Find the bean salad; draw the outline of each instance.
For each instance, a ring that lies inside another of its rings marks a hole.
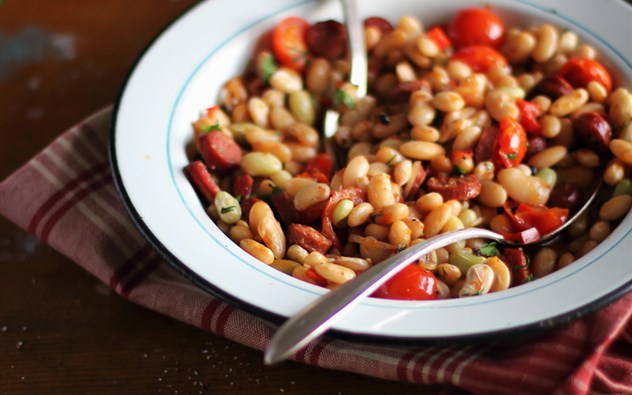
[[[602,177],[604,183],[593,209],[571,224],[556,241],[544,247],[508,248],[480,239],[462,241],[437,250],[404,269],[376,291],[373,297],[420,300],[466,297],[496,292],[532,281],[568,266],[605,240],[632,207],[632,93],[615,85],[606,61],[574,32],[546,24],[530,26],[507,26],[492,8],[463,8],[443,25],[425,26],[417,16],[403,15],[395,24],[376,16],[363,21],[369,72],[368,95],[358,98],[355,86],[348,82],[350,67],[344,26],[335,20],[312,22],[289,16],[260,38],[245,71],[225,83],[216,102],[194,121],[187,173],[214,223],[238,246],[263,263],[305,282],[333,289],[401,250],[439,234],[469,227],[484,227],[503,234],[508,239],[528,243],[560,227],[581,206],[595,181]],[[346,161],[333,169],[332,160],[324,151],[320,132],[325,111],[331,107],[342,114],[334,143]]]

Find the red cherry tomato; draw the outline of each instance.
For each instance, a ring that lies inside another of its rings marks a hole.
[[[331,175],[332,165],[332,161],[330,155],[325,153],[322,153],[317,155],[306,164],[304,171],[308,173],[320,172],[328,179]]]
[[[448,33],[454,44],[458,48],[473,45],[484,45],[492,47],[496,47],[501,44],[504,37],[505,30],[505,26],[502,20],[490,10],[482,8],[470,8],[461,11],[454,17],[448,26]]]
[[[398,273],[379,288],[373,295],[374,297],[391,299],[408,300],[432,300],[437,298],[437,281],[435,276],[429,271],[415,264],[408,266]]]
[[[515,211],[510,210],[506,210],[506,212],[520,231],[526,230],[532,228],[536,228],[541,235],[545,235],[553,231],[558,228],[568,219],[569,209],[556,207],[542,207],[532,206],[521,203]]]
[[[492,48],[480,45],[474,45],[466,47],[460,49],[452,56],[452,60],[458,60],[467,64],[476,72],[485,72],[496,66],[503,67],[507,66],[507,60],[498,52]]]
[[[288,17],[279,23],[273,31],[272,40],[272,49],[277,60],[283,65],[300,72],[305,66],[307,58],[307,46],[305,40],[305,36],[309,25],[305,20],[295,17]]]
[[[540,109],[538,105],[521,99],[518,99],[516,103],[520,111],[520,122],[527,132],[537,136],[540,133],[541,127],[537,118],[540,112]]]
[[[452,43],[448,37],[444,29],[440,26],[436,26],[427,31],[427,35],[430,39],[434,41],[441,50],[444,50],[451,47]]]
[[[527,150],[526,143],[527,139],[525,130],[517,121],[511,118],[506,118],[500,121],[500,133],[497,140],[496,158],[496,162],[508,168],[516,166],[520,164],[525,155]]]
[[[605,87],[608,92],[610,92],[612,88],[612,79],[609,73],[603,65],[594,60],[583,58],[574,58],[567,61],[559,71],[557,75],[563,78],[576,88],[585,87],[589,82],[594,81],[598,82]]]

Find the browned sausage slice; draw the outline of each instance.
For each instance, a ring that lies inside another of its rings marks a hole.
[[[489,125],[484,128],[477,146],[475,150],[475,160],[478,164],[478,162],[490,160],[493,156],[496,143],[498,137],[500,133],[500,129],[494,125]]]
[[[224,171],[236,166],[241,162],[242,156],[241,149],[234,140],[218,131],[212,131],[199,137],[199,145],[200,153],[208,167],[212,170]]]
[[[447,201],[452,199],[461,200],[467,200],[475,198],[480,194],[481,186],[479,179],[476,175],[470,175],[462,177],[448,177],[443,173],[436,177],[431,177],[426,184],[428,191],[432,192],[436,192],[442,195],[443,199]]]
[[[219,186],[217,185],[208,171],[205,164],[201,160],[197,160],[187,165],[186,169],[198,191],[201,193],[208,203],[213,204],[215,196],[220,190]]]
[[[344,27],[341,23],[331,20],[320,22],[311,25],[307,30],[305,38],[307,46],[310,52],[318,56],[333,60],[343,57],[346,52],[346,35]]]
[[[332,245],[332,242],[317,230],[310,226],[299,224],[291,224],[288,229],[288,237],[289,241],[302,247],[311,252],[318,252],[324,255]]]

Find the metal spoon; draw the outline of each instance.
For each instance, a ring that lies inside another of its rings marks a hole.
[[[355,0],[340,0],[343,11],[350,57],[351,69],[349,78],[350,83],[356,86],[356,94],[357,98],[363,98],[367,92],[368,64],[362,22],[358,15]],[[336,149],[333,138],[338,128],[340,115],[338,112],[329,108],[326,112],[323,125],[323,140],[325,152],[329,154],[332,159],[334,169],[339,169],[343,164],[344,158],[339,157],[339,150]]]
[[[268,365],[278,363],[294,353],[325,332],[343,317],[364,298],[372,294],[375,290],[408,265],[426,254],[455,242],[472,238],[482,238],[491,239],[508,246],[524,246],[525,244],[515,243],[507,240],[500,234],[482,228],[469,228],[439,235],[404,250],[367,270],[359,275],[353,280],[322,296],[293,316],[280,327],[269,343],[264,356],[264,363]],[[567,221],[560,227],[528,245],[536,245],[544,243],[556,237],[582,214],[586,211],[597,195],[601,185],[599,180],[594,190],[583,206]]]

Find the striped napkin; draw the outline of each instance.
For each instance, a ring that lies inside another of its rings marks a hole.
[[[275,330],[275,325],[238,309],[205,293],[166,264],[142,238],[128,216],[115,189],[107,156],[111,108],[106,108],[66,132],[25,165],[0,184],[0,212],[11,220],[83,267],[122,296],[135,303],[258,350],[263,350]],[[509,339],[468,344],[461,342],[419,346],[366,344],[323,337],[292,357],[296,361],[325,368],[343,370],[386,379],[428,384],[444,384],[477,394],[541,394],[632,393],[632,293],[598,312],[527,340]]]

